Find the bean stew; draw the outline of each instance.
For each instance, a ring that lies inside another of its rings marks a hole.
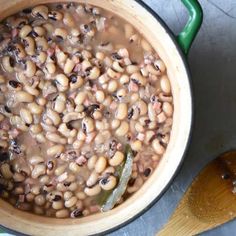
[[[90,5],[71,3],[54,3],[56,4],[41,5],[26,9],[3,20],[0,24],[0,148],[0,196],[18,209],[49,217],[64,218],[77,218],[103,211],[107,211],[120,204],[139,189],[150,176],[160,161],[168,144],[172,125],[173,109],[173,98],[165,64],[144,37],[131,25],[112,13]]]

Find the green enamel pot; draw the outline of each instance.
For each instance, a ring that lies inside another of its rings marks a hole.
[[[186,57],[193,41],[201,25],[203,16],[202,10],[197,0],[182,0],[189,13],[189,18],[187,23],[183,30],[176,37],[157,14],[141,1],[137,0],[78,0],[74,2],[84,2],[101,7],[118,15],[133,25],[144,35],[166,64],[168,76],[170,80],[171,84],[174,101],[174,106],[173,125],[170,137],[170,141],[166,151],[159,165],[150,177],[140,189],[132,196],[123,203],[109,212],[96,214],[78,219],[57,219],[44,217],[17,210],[7,203],[0,199],[0,224],[4,230],[13,232],[15,234],[40,235],[55,235],[59,236],[70,235],[88,235],[99,234],[112,231],[124,225],[138,217],[158,200],[169,186],[180,167],[190,139],[193,113],[193,107],[191,87],[191,80],[188,66],[186,62]],[[23,9],[37,4],[44,3],[55,2],[52,0],[14,0],[8,1],[4,0],[0,0],[0,20]],[[66,0],[62,0],[59,2],[66,2]]]

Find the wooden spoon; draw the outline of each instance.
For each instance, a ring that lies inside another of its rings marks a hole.
[[[218,226],[235,218],[236,216],[236,151],[231,151],[226,153],[225,153],[209,163],[199,174],[194,180],[183,197],[169,221],[157,235],[160,236],[186,236],[195,235]]]

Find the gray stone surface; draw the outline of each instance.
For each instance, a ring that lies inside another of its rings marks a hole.
[[[188,152],[182,168],[171,186],[161,199],[147,212],[131,223],[117,231],[109,235],[112,236],[151,236],[155,234],[168,219],[187,187],[191,182],[194,177],[204,165],[221,153],[229,149],[236,149],[236,0],[200,0],[204,11],[204,19],[203,24],[198,36],[191,49],[188,59],[192,75],[193,88],[195,104],[195,120],[193,134]],[[175,33],[179,32],[185,23],[187,18],[187,13],[182,5],[180,0],[145,0],[143,1],[156,11]],[[236,221],[233,221],[214,230],[203,234],[204,236],[223,235],[236,235]]]

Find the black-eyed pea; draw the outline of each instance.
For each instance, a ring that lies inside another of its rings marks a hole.
[[[86,199],[86,194],[85,193],[81,191],[78,191],[74,194],[76,194],[76,196],[79,200],[83,200]]]
[[[122,88],[118,90],[116,94],[119,99],[120,100],[126,96],[127,94],[127,90],[124,88]]]
[[[74,141],[73,145],[72,145],[74,149],[79,149],[83,146],[84,142],[84,141],[77,140],[75,141]]]
[[[24,108],[21,108],[20,111],[20,115],[23,121],[27,124],[31,124],[33,121],[33,117],[31,113],[28,109]]]
[[[89,79],[93,80],[97,79],[100,75],[100,69],[98,67],[94,66],[89,72],[89,77],[88,75]]]
[[[133,64],[129,65],[126,67],[126,70],[128,74],[132,74],[136,72],[139,72],[140,68],[136,65],[131,65]]]
[[[102,61],[103,59],[104,61],[105,56],[103,52],[97,52],[95,56],[96,56],[97,59]]]
[[[15,62],[13,58],[9,56],[4,56],[2,59],[2,65],[3,69],[7,72],[11,72],[10,73],[14,71],[14,66]]]
[[[22,44],[17,43],[16,45],[15,43],[15,53],[18,58],[22,59],[26,57],[26,53],[24,47],[23,48]]]
[[[30,94],[34,96],[39,96],[40,92],[40,91],[32,86],[29,86],[28,84],[24,86],[25,91]]]
[[[19,195],[24,194],[24,190],[22,186],[18,186],[14,188],[13,194],[15,195]]]
[[[142,142],[140,140],[136,140],[132,142],[131,145],[132,150],[136,151],[140,151],[142,147]]]
[[[102,85],[107,83],[110,79],[107,74],[102,74],[98,79],[99,83],[102,84]]]
[[[134,103],[138,101],[140,97],[138,93],[134,93],[130,96],[132,97],[130,98],[132,103]]]
[[[124,74],[120,77],[120,83],[124,85],[124,84],[128,84],[130,80],[129,76]]]
[[[121,121],[117,119],[113,119],[111,122],[111,128],[113,129],[117,129],[120,125]]]
[[[79,76],[72,77],[76,79],[72,79],[70,75],[70,90],[76,90],[81,87],[84,83],[84,79],[80,76]]]
[[[152,48],[150,44],[144,39],[142,39],[141,42],[141,46],[145,52],[146,51],[151,52],[152,50]]]
[[[156,129],[157,127],[157,122],[155,121],[151,121],[148,125],[148,129]]]
[[[120,103],[118,106],[116,113],[116,119],[122,120],[126,118],[128,114],[128,108],[126,103]]]
[[[69,210],[66,209],[63,209],[56,211],[56,215],[55,213],[56,218],[65,218],[69,217]]]
[[[69,165],[70,172],[71,171],[74,173],[78,173],[80,170],[80,166],[75,162],[71,162]]]
[[[37,59],[40,64],[41,64],[45,63],[47,58],[47,55],[44,51],[40,51],[37,55]]]
[[[27,102],[25,103],[33,102],[34,98],[32,95],[24,91],[18,91],[15,93],[15,97],[16,101],[20,103],[21,102]]]
[[[120,73],[115,71],[111,68],[108,68],[107,73],[108,76],[113,79],[119,79],[121,75]]]
[[[84,119],[83,117],[82,124],[82,129],[85,130],[86,133],[92,133],[90,132],[94,131],[95,128],[93,119],[89,117],[85,117]]]
[[[160,80],[160,86],[163,92],[167,94],[170,94],[171,90],[171,87],[170,82],[167,76],[165,75],[163,75]]]
[[[110,175],[106,177],[105,177],[100,180],[99,185],[100,185],[102,189],[106,191],[111,190],[116,186],[117,182],[117,180],[115,176],[111,175]]]
[[[161,112],[161,113],[157,115],[157,121],[158,123],[162,123],[166,121],[167,118],[164,112]]]
[[[96,91],[95,97],[96,95],[96,99],[99,103],[103,103],[103,102],[105,98],[105,95],[103,91],[101,90],[97,90],[99,91]]]
[[[27,37],[30,33],[32,31],[32,27],[29,25],[24,25],[21,29],[19,33],[19,37],[23,39]]]
[[[48,7],[44,5],[39,5],[35,7],[32,9],[32,14],[35,18],[36,17],[42,18],[47,20],[48,18]]]
[[[128,130],[129,130],[129,126],[127,122],[126,121],[122,121],[120,125],[116,130],[115,133],[116,135],[121,137],[127,134]]]
[[[66,29],[62,28],[56,28],[54,32],[54,35],[58,38],[62,40],[65,40],[66,39],[68,34]]]
[[[118,72],[123,73],[125,69],[123,68],[121,64],[117,61],[114,61],[112,66],[114,70]]]
[[[118,82],[115,80],[110,80],[108,83],[108,87],[107,88],[108,92],[112,93],[116,91],[118,87]]]
[[[146,131],[145,135],[145,139],[144,140],[145,144],[147,144],[148,145],[151,139],[155,136],[155,132],[151,130],[147,130],[149,131]]]
[[[153,66],[155,65],[149,64],[146,66],[147,71],[152,74],[155,75],[160,75],[161,74],[160,70],[157,69]]]
[[[43,163],[44,162],[44,158],[42,156],[34,155],[35,156],[31,156],[28,160],[31,165],[36,165],[40,163]]]
[[[100,176],[106,176],[110,174],[114,174],[116,170],[115,169],[113,166],[110,166],[108,167],[102,172]]]
[[[96,157],[98,156],[94,155],[88,159],[87,166],[89,170],[95,169],[94,168],[98,158]]]
[[[94,185],[96,186],[89,187],[85,187],[84,192],[87,196],[93,196],[97,195],[101,192],[101,188],[99,184]]]
[[[55,63],[51,62],[47,62],[49,63],[46,63],[45,67],[46,71],[50,74],[54,74],[56,71],[56,67]]]
[[[44,195],[37,195],[34,199],[35,204],[39,206],[43,206],[45,204],[46,200]]]
[[[48,18],[55,21],[59,21],[63,19],[63,14],[61,12],[57,11],[50,11],[48,14]]]
[[[146,130],[145,129],[141,124],[142,123],[138,122],[135,124],[135,129],[138,133],[142,133]]]
[[[83,91],[79,92],[75,98],[75,101],[76,105],[80,105],[83,104],[83,103],[85,100],[87,96],[87,93],[85,92],[81,92]]]
[[[7,163],[3,163],[0,167],[0,171],[2,175],[5,179],[11,179],[13,176],[13,174],[10,168],[10,165]]]
[[[100,156],[96,162],[95,165],[95,171],[98,173],[102,173],[105,169],[107,164],[107,160],[104,156]]]
[[[45,185],[48,184],[49,184],[50,180],[49,176],[48,175],[44,175],[40,177],[39,180],[40,183]]]
[[[50,118],[50,119],[53,123],[56,127],[57,126],[61,123],[61,119],[59,114],[55,111],[51,109],[47,109],[47,112],[46,113],[48,118]]]
[[[69,186],[68,188],[69,190],[74,192],[77,188],[78,190],[78,184],[76,182],[72,182]]]
[[[25,50],[28,55],[33,56],[35,53],[35,42],[33,38],[29,36],[27,38],[26,36],[23,40],[24,46],[25,46]]]
[[[146,67],[144,67],[140,69],[140,71],[142,75],[142,76],[147,77],[148,77],[149,73]]]
[[[26,68],[24,72],[27,77],[33,77],[35,75],[36,71],[36,66],[34,62],[29,60],[27,61],[26,62]]]
[[[161,144],[159,140],[158,139],[154,139],[152,142],[152,146],[154,150],[156,153],[156,154],[161,155],[164,153],[165,149]]]
[[[35,137],[37,141],[37,142],[41,143],[45,143],[47,141],[45,136],[43,132],[38,134],[35,136]]]
[[[56,176],[58,176],[62,175],[65,171],[67,167],[67,164],[63,164],[65,165],[61,165],[56,168],[54,172]]]
[[[64,67],[64,73],[67,74],[71,73],[74,67],[75,67],[75,63],[72,59],[68,58],[67,57]]]
[[[98,182],[98,177],[99,177],[97,173],[94,171],[93,171],[90,175],[86,182],[86,184],[89,188],[90,187],[94,185]]]
[[[127,192],[129,193],[133,193],[139,190],[143,183],[143,180],[141,176],[138,176],[135,181],[134,185],[127,188]]]
[[[162,106],[162,108],[165,113],[168,117],[171,117],[173,114],[173,106],[168,102],[164,102]]]
[[[32,171],[31,175],[33,179],[36,179],[40,176],[45,174],[46,172],[46,166],[43,164],[37,164]]]
[[[38,50],[46,51],[49,47],[48,43],[45,37],[36,37],[35,40],[36,46]]]
[[[64,191],[63,197],[65,201],[69,200],[73,195],[74,194],[70,191],[66,191],[65,193]]]
[[[66,12],[64,15],[63,19],[63,23],[67,26],[71,28],[75,27],[75,21],[72,15],[72,14]]]
[[[43,111],[43,107],[34,102],[28,104],[28,108],[32,114],[34,114],[38,115],[42,113]]]
[[[153,65],[154,65],[155,68],[159,71],[161,72],[159,73],[164,73],[166,69],[164,62],[160,59],[159,59],[155,61]]]
[[[65,207],[68,208],[72,207],[76,204],[77,200],[77,197],[73,196],[71,198],[65,201]]]
[[[64,208],[64,204],[63,201],[59,200],[60,201],[53,201],[52,204],[52,208],[56,210],[59,210]]]
[[[57,190],[61,192],[63,192],[67,191],[67,187],[62,183],[58,183],[56,187]]]
[[[68,88],[69,82],[69,81],[68,77],[63,74],[59,74],[56,76],[57,86],[58,88],[58,84],[66,88]]]
[[[109,160],[109,164],[112,166],[117,166],[121,164],[123,162],[124,158],[124,154],[122,152],[118,151],[116,151],[116,152]]]
[[[39,195],[40,191],[40,186],[38,185],[35,185],[31,186],[30,192],[35,195]]]
[[[46,31],[44,27],[40,26],[35,26],[33,29],[33,31],[36,36],[40,36],[40,37],[45,35],[46,33]]]
[[[102,119],[103,116],[101,112],[97,110],[95,111],[94,111],[92,115],[95,120],[99,120]]]
[[[52,146],[51,147],[47,149],[47,155],[50,156],[57,156],[61,154],[64,150],[64,146],[59,144]]]
[[[130,76],[131,82],[132,80],[135,84],[136,83],[141,86],[145,86],[147,82],[147,79],[140,74],[140,72],[136,72],[134,73]]]

